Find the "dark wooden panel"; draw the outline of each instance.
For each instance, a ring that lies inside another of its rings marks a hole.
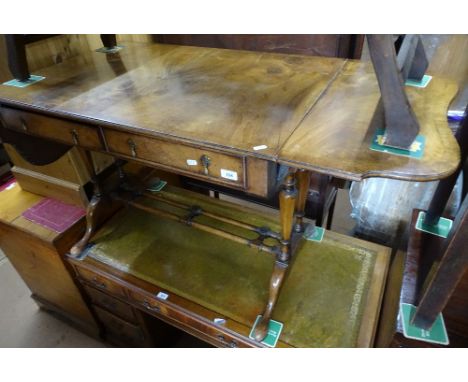
[[[90,297],[93,303],[107,310],[121,318],[132,323],[136,323],[136,318],[131,307],[123,302],[109,295],[89,286],[85,285],[84,287],[86,292]]]
[[[126,346],[144,346],[145,342],[145,336],[143,332],[139,327],[129,323],[116,316],[97,306],[94,306],[94,310],[96,311],[97,315],[104,325],[105,326],[108,340]]]
[[[119,297],[126,297],[124,289],[113,281],[99,274],[97,274],[87,269],[80,267],[76,267],[79,277],[80,277],[94,287],[108,292],[109,293]]]
[[[363,39],[357,35],[324,35],[276,34],[252,34],[244,35],[238,34],[232,35],[218,35],[199,34],[195,35],[154,35],[153,38],[155,42],[171,44],[243,50],[271,52],[320,56],[351,58],[359,58],[362,50]]]

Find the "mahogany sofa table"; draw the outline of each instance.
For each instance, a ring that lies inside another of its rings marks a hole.
[[[412,158],[373,151],[369,147],[377,129],[382,128],[382,118],[376,111],[381,93],[371,64],[360,61],[169,45],[128,43],[120,52],[106,54],[93,52],[35,72],[46,79],[24,88],[0,86],[1,136],[32,162],[49,163],[74,145],[84,149],[104,152],[126,160],[134,160],[146,165],[240,190],[259,196],[267,196],[271,191],[278,163],[290,167],[280,197],[280,230],[276,233],[269,227],[249,227],[259,235],[255,240],[239,238],[212,228],[213,233],[273,254],[276,260],[271,280],[267,306],[255,334],[257,341],[263,339],[292,255],[302,237],[304,208],[310,170],[344,179],[358,181],[368,177],[386,177],[414,181],[436,180],[452,174],[459,163],[459,149],[446,123],[446,110],[457,89],[455,83],[435,76],[426,88],[407,87],[406,93],[420,125],[420,133],[427,140],[422,158]],[[95,229],[103,201],[108,197],[95,178],[95,193],[88,210],[88,229],[83,239],[72,248],[71,254],[82,253]],[[201,211],[189,207],[191,215],[183,223],[194,225]],[[276,245],[265,245],[265,239],[276,239]]]

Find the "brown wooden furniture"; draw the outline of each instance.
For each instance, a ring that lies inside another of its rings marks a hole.
[[[418,326],[427,328],[431,321],[438,313],[442,313],[449,337],[451,347],[466,347],[468,343],[468,301],[467,297],[468,285],[466,238],[466,218],[468,201],[466,197],[450,236],[446,239],[414,229],[420,209],[413,211],[410,239],[407,253],[401,252],[396,255],[392,264],[385,294],[377,344],[380,347],[429,347],[440,346],[426,342],[405,338],[401,321],[398,316],[400,302],[416,305],[422,318]]]
[[[160,43],[167,44],[183,45],[205,47],[267,52],[316,56],[350,58],[359,59],[361,55],[364,39],[364,35],[284,35],[260,34],[241,35],[237,34],[233,35],[205,35],[201,34],[193,35],[178,35],[174,34],[170,35],[153,35],[153,41]]]
[[[88,170],[82,157],[83,153],[76,148],[73,148],[56,161],[50,164],[42,166],[33,165],[28,162],[9,144],[5,144],[5,149],[13,165],[12,172],[21,188],[26,191],[60,200],[66,203],[85,207],[86,208],[89,202],[91,188],[89,186],[91,175]],[[113,162],[113,158],[99,153],[93,153],[93,163],[97,173],[101,172]]]
[[[417,307],[411,324],[424,329],[430,329],[434,323],[438,315],[443,312],[448,331],[454,341],[455,346],[466,345],[468,341],[468,329],[466,325],[468,318],[468,301],[466,297],[466,288],[468,277],[468,251],[466,247],[466,238],[468,234],[468,197],[466,197],[455,217],[452,228],[447,239],[415,229],[417,217],[420,211],[414,210],[410,232],[408,250],[401,289],[400,301],[413,304]],[[425,216],[424,223],[429,226],[438,224],[453,188],[466,160],[468,151],[468,118],[463,123],[456,133],[456,138],[461,148],[461,161],[456,171],[450,176],[440,181]],[[402,338],[401,334],[394,337],[401,343],[412,342]],[[401,332],[401,321],[395,329]]]
[[[425,155],[419,159],[397,156],[370,150],[369,146],[376,129],[382,126],[382,116],[374,113],[380,98],[379,89],[371,64],[350,60],[164,45],[129,44],[117,54],[89,54],[37,72],[47,78],[25,89],[3,86],[0,91],[1,135],[32,160],[37,159],[43,163],[74,145],[90,150],[105,152],[114,156],[265,197],[271,192],[271,168],[279,163],[289,168],[280,197],[281,228],[278,232],[255,225],[249,228],[260,236],[253,242],[211,228],[212,234],[257,247],[274,255],[275,261],[266,308],[255,335],[257,341],[265,336],[269,319],[292,256],[301,243],[301,233],[292,229],[295,211],[301,213],[303,198],[296,205],[297,189],[303,189],[302,171],[313,171],[350,180],[359,180],[372,176],[423,181],[438,179],[450,175],[458,166],[459,150],[445,119],[447,105],[456,92],[455,83],[435,77],[425,89],[407,88],[408,99],[420,124],[420,133],[426,137]],[[71,253],[76,255],[82,252],[94,231],[105,202],[111,195],[140,209],[142,204],[134,202],[135,192],[105,194],[94,175],[95,192],[88,211],[86,236],[72,248]],[[195,218],[204,214],[192,205],[186,218],[155,212],[207,231]],[[277,244],[265,245],[267,239],[275,239]],[[35,155],[30,151],[32,142],[36,148]],[[245,225],[241,220],[232,224]]]
[[[135,329],[136,313],[146,313],[185,331],[213,345],[223,347],[260,347],[265,346],[250,338],[249,333],[268,293],[264,286],[270,277],[272,265],[268,255],[257,250],[220,237],[138,209],[122,209],[93,236],[91,246],[81,255],[68,257],[78,277],[90,295],[99,317],[105,321],[103,325],[113,327],[113,321],[119,322],[124,333],[120,335],[126,344],[136,345],[141,332]],[[304,241],[299,248],[273,317],[284,325],[277,347],[372,347],[390,253],[387,248],[327,231],[322,242]],[[244,218],[245,224],[257,224],[279,230],[277,214],[261,213],[236,205],[168,185],[151,199],[141,197],[136,200],[148,209],[159,209],[171,213],[181,213],[180,204],[199,206],[204,211],[203,224],[220,229],[227,233],[249,235],[249,228],[229,223]],[[224,222],[216,219],[222,211],[226,211]],[[119,334],[114,328],[112,334]]]
[[[215,48],[246,50],[262,52],[294,54],[360,59],[364,41],[364,35],[300,35],[296,34],[280,35],[256,35],[153,35],[153,41],[166,44],[184,45]],[[338,189],[332,177],[323,174],[311,173],[311,181],[306,201],[305,214],[308,218],[314,220],[316,225],[322,227],[325,223],[324,218],[327,217],[326,226],[330,228],[333,215],[333,209]],[[207,190],[214,191],[216,198],[221,193],[257,203],[278,208],[279,204],[278,198],[281,179],[280,174],[282,170],[278,165],[275,190],[268,198],[260,197],[226,187],[187,177],[181,177],[185,188],[206,193]]]
[[[82,234],[85,227],[84,218],[61,235],[57,233],[22,217],[22,213],[43,199],[43,197],[21,190],[16,184],[13,188],[0,191],[0,246],[12,264],[29,288],[35,301],[43,308],[54,313],[63,319],[96,338],[99,334],[99,328],[70,272],[69,266],[63,261],[63,257],[72,245]]]
[[[20,34],[13,35],[9,34],[5,36],[6,47],[8,54],[8,66],[11,73],[14,78],[20,81],[27,81],[30,77],[30,72],[27,58],[26,45],[57,36],[57,35]],[[115,35],[100,35],[105,48],[111,49],[117,45]]]

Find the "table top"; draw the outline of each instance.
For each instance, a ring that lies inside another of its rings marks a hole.
[[[433,79],[425,89],[407,88],[408,95],[426,140],[425,154],[421,160],[372,151],[369,147],[375,130],[382,127],[382,121],[372,118],[380,97],[376,79],[371,63],[343,59],[156,44],[128,43],[120,52],[113,54],[91,52],[33,73],[47,78],[24,89],[0,85],[0,103],[138,133],[254,156],[347,179],[358,180],[371,176],[379,176],[413,180],[432,180],[447,176],[455,170],[459,160],[459,149],[446,123],[446,111],[457,90],[455,82],[438,77]]]
[[[93,246],[86,252],[88,257],[110,266],[123,274],[131,275],[202,306],[225,318],[229,327],[231,320],[251,329],[257,315],[262,312],[268,297],[268,287],[275,257],[246,246],[173,221],[157,217],[143,211],[130,208],[121,211],[106,223],[92,239]],[[327,231],[322,242],[302,241],[291,265],[272,318],[285,324],[279,341],[294,347],[342,347],[371,346],[377,322],[390,253],[389,248]],[[256,225],[279,229],[278,216],[258,213],[246,208],[166,185],[162,192],[165,198],[187,204],[195,204],[210,212]],[[247,233],[243,229],[217,221],[217,227],[236,234]],[[145,204],[169,210],[178,209],[148,199]],[[208,224],[213,224],[208,218],[198,217]]]

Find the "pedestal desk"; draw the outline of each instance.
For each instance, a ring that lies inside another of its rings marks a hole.
[[[226,216],[221,212],[213,214],[196,205],[177,204],[185,213],[184,217],[156,208],[148,208],[142,200],[154,196],[130,185],[118,160],[117,169],[122,180],[120,191],[103,191],[98,177],[94,176],[95,192],[88,208],[86,235],[71,250],[72,255],[79,256],[86,246],[110,197],[156,214],[162,219],[176,220],[191,227],[272,255],[273,270],[265,309],[254,333],[255,340],[260,341],[265,337],[291,258],[300,248],[304,229],[303,214],[310,170],[357,182],[368,177],[386,177],[411,181],[427,181],[443,178],[455,170],[459,160],[459,149],[446,123],[446,109],[458,89],[453,82],[435,76],[426,88],[408,87],[406,93],[420,125],[420,134],[425,137],[424,155],[419,159],[370,150],[370,146],[377,130],[383,127],[383,116],[378,111],[380,92],[371,63],[334,58],[312,57],[170,45],[129,43],[117,53],[92,52],[34,73],[46,78],[25,88],[1,86],[0,97],[1,136],[33,163],[48,163],[73,146],[107,153],[125,160],[132,160],[153,167],[237,189],[259,196],[269,196],[279,163],[289,167],[280,196],[280,224],[277,228],[246,223],[243,219]],[[206,216],[242,230],[242,234],[202,222]]]

